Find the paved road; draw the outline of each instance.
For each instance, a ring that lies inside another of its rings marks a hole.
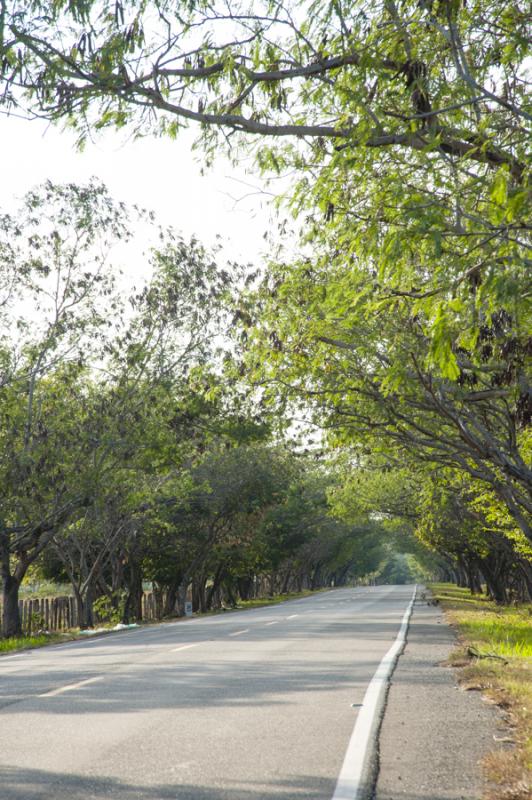
[[[254,800],[330,800],[366,686],[395,637],[412,592],[412,587],[381,587],[337,590],[271,607],[144,628],[84,642],[65,645],[0,659],[0,800],[100,800],[111,796],[116,800]]]

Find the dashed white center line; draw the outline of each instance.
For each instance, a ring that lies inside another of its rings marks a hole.
[[[245,633],[249,632],[249,629],[245,629],[236,632],[230,633],[229,636],[234,637],[234,636],[238,636]]]
[[[273,625],[278,624],[279,621],[277,620],[269,622],[268,623],[267,621],[266,626],[270,626]]]
[[[103,676],[97,676],[99,677],[94,677],[72,684],[67,685],[38,695],[40,697],[51,697],[70,691],[80,688],[86,685],[91,684],[103,680]]]
[[[299,616],[298,614],[292,614],[294,615],[287,616],[286,619],[291,619],[295,618]]]
[[[182,645],[178,647],[171,649],[171,652],[177,652],[188,649],[192,648],[199,645],[201,643],[192,643],[190,644]]]

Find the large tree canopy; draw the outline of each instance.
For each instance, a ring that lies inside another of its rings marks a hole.
[[[398,7],[394,2],[220,2],[84,2],[3,2],[0,29],[5,104],[75,127],[82,140],[88,131],[109,126],[174,134],[190,120],[199,123],[205,151],[213,156],[221,140],[235,153],[234,142],[255,147],[257,161],[264,171],[290,171],[295,178],[288,200],[307,222],[305,233],[312,242],[330,237],[329,257],[346,267],[350,259],[363,259],[368,275],[365,300],[370,307],[403,296],[411,301],[411,315],[422,314],[432,342],[431,358],[451,379],[459,377],[456,348],[474,345],[489,316],[504,309],[518,326],[529,252],[527,123],[531,120],[525,79],[526,5],[519,2],[506,2],[503,10],[490,0],[472,3],[409,2]]]
[[[2,2],[3,71],[9,102],[23,103],[26,96],[44,115],[68,117],[73,124],[123,125],[138,117],[149,123],[152,110],[176,126],[186,119],[264,135],[329,138],[350,147],[399,147],[422,151],[430,147],[442,155],[461,156],[497,167],[505,163],[518,179],[524,167],[515,148],[524,140],[520,124],[530,118],[525,105],[521,64],[526,48],[526,4],[512,1],[502,11],[495,2],[457,3],[409,2],[399,7],[391,0],[362,3],[265,0],[251,3],[241,0],[225,2],[154,0],[145,3],[105,1],[41,2]],[[511,132],[488,124],[491,113],[509,115],[514,122]]]
[[[407,465],[411,460],[455,467],[489,484],[506,503],[525,534],[532,540],[530,521],[532,475],[529,464],[530,446],[528,406],[522,400],[527,397],[526,352],[528,345],[525,331],[518,337],[510,321],[497,317],[484,327],[484,335],[478,346],[457,352],[458,380],[451,380],[431,364],[431,342],[426,331],[426,315],[411,315],[408,301],[399,297],[383,309],[364,302],[366,276],[364,267],[353,265],[348,270],[325,259],[279,267],[273,271],[253,302],[260,307],[261,321],[255,328],[247,360],[257,379],[262,382],[267,396],[283,411],[287,401],[301,401],[314,410],[314,421],[329,430],[329,441],[341,445],[358,443],[359,450],[384,450]]]

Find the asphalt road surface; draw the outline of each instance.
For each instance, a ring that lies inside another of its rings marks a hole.
[[[103,798],[155,800],[331,800],[366,687],[396,636],[413,591],[409,586],[341,589],[274,606],[141,628],[87,641],[77,642],[0,658],[0,800],[99,800]]]

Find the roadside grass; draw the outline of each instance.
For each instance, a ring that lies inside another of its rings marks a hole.
[[[514,743],[514,747],[492,752],[483,760],[486,773],[492,786],[487,795],[488,800],[530,800],[532,789],[532,605],[515,606],[498,606],[483,595],[472,595],[468,589],[461,589],[451,584],[428,584],[434,597],[442,606],[448,619],[459,631],[460,646],[449,658],[450,665],[460,668],[459,681],[464,690],[480,689],[487,700],[501,707],[506,715],[508,730],[499,737],[501,742]]]
[[[16,638],[0,639],[0,655],[22,650],[38,648],[54,643],[66,641],[75,638],[73,634],[41,634]]]

